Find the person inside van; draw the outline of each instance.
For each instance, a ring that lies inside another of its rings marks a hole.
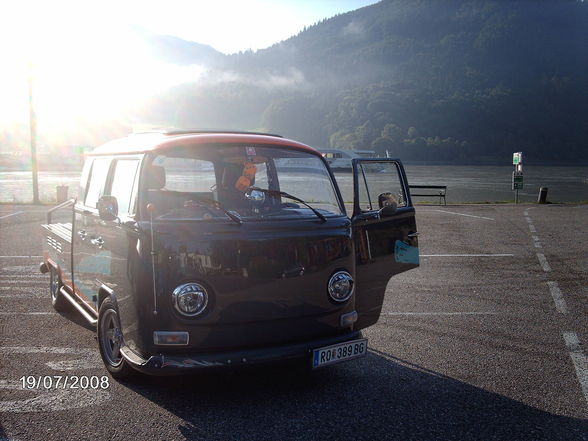
[[[244,163],[222,162],[221,182],[219,188],[219,202],[228,209],[234,209],[238,211],[249,207],[249,202],[245,196],[245,192],[249,186],[254,185],[255,181],[255,175],[252,180],[250,176],[244,176]]]

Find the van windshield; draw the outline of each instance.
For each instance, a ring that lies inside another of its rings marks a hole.
[[[197,145],[167,150],[154,156],[143,171],[143,200],[145,205],[151,203],[156,217],[162,219],[196,219],[200,220],[228,218],[233,214],[244,220],[317,217],[317,212],[326,218],[342,214],[332,179],[321,159],[311,153],[275,146],[209,144]],[[284,196],[280,192],[289,194],[305,202],[308,206]]]

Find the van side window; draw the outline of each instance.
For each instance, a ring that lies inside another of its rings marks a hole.
[[[134,208],[131,202],[139,161],[138,159],[122,159],[116,161],[111,186],[110,195],[116,197],[118,205],[118,210],[119,216],[131,214],[134,212]]]
[[[91,167],[93,160],[87,160],[84,164],[80,180],[80,185],[78,194],[78,198],[81,202],[85,199],[86,191],[88,188]]]
[[[385,162],[361,162],[358,167],[359,205],[362,211],[367,211],[378,210],[380,208],[380,200],[385,200],[384,204],[394,201],[398,207],[402,207],[406,206],[403,187],[398,168],[395,163]]]
[[[110,164],[110,158],[97,158],[93,160],[90,176],[90,179],[85,198],[85,205],[89,207],[95,208],[99,198],[103,193]]]

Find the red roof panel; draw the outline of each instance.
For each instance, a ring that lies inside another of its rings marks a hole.
[[[204,144],[239,144],[270,145],[290,147],[316,154],[320,154],[315,149],[304,144],[277,136],[257,134],[212,132],[208,133],[170,134],[155,132],[151,133],[132,134],[126,137],[115,140],[102,145],[93,150],[89,155],[114,155],[143,153],[167,149],[177,147]]]

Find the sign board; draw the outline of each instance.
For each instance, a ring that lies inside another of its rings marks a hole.
[[[523,189],[523,174],[518,174],[514,172],[513,171],[512,180],[512,189],[514,190]]]
[[[513,153],[513,165],[517,165],[522,164],[522,152],[517,152]]]

